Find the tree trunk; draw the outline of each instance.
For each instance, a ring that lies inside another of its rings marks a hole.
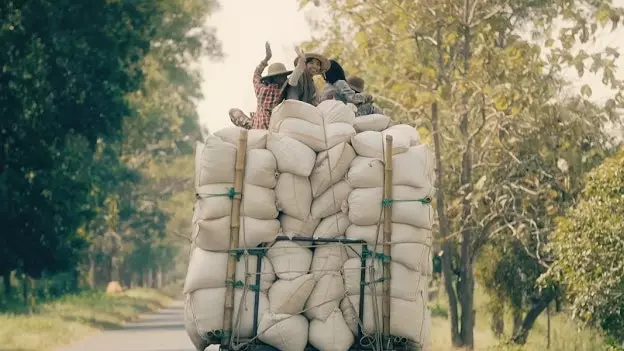
[[[153,272],[152,268],[149,268],[146,273],[146,279],[147,277],[146,286],[148,288],[153,288]]]
[[[88,278],[87,278],[90,289],[95,289],[96,287],[96,269],[95,258],[93,254],[89,254],[89,261]]]
[[[555,298],[556,294],[552,291],[548,291],[543,293],[540,299],[532,304],[532,307],[526,315],[519,330],[513,335],[512,340],[513,344],[524,345],[528,338],[530,332],[535,322],[539,316],[548,306]]]
[[[450,324],[451,339],[454,346],[461,346],[461,340],[459,332],[459,318],[456,293],[453,284],[455,277],[452,267],[453,253],[453,244],[448,238],[450,231],[450,225],[446,210],[443,179],[444,175],[444,170],[441,158],[441,145],[438,103],[434,102],[431,107],[431,116],[436,169],[436,204],[439,222],[439,237],[442,242],[441,246],[443,251],[442,260],[442,267],[445,289],[449,303]],[[438,60],[438,85],[442,84],[443,77],[442,72],[444,65],[443,58],[444,52],[441,46],[442,38],[441,34],[442,28],[439,22],[436,29]]]
[[[512,310],[512,320],[513,324],[512,335],[516,335],[520,330],[522,326],[523,317],[522,310],[514,307]]]
[[[11,280],[11,271],[9,270],[2,274],[3,279],[4,293],[7,299],[12,297],[12,293],[13,293],[12,289]]]
[[[156,289],[161,289],[163,286],[163,276],[162,269],[159,267],[158,266],[156,273]]]

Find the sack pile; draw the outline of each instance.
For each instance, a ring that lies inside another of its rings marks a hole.
[[[339,100],[324,101],[316,107],[299,101],[287,100],[274,109],[268,131],[249,130],[241,209],[240,252],[235,281],[234,336],[257,339],[280,350],[302,350],[309,344],[320,350],[346,350],[357,341],[362,246],[289,240],[275,241],[276,236],[319,238],[346,238],[366,241],[368,250],[364,251],[367,260],[363,332],[372,336],[381,332],[383,260],[391,261],[391,335],[426,345],[430,326],[430,316],[426,306],[428,277],[431,273],[431,232],[433,217],[429,200],[433,192],[433,157],[427,147],[421,144],[416,129],[407,125],[391,125],[390,117],[380,115],[355,117],[354,112]],[[217,132],[197,147],[195,184],[197,196],[193,217],[193,240],[190,262],[184,289],[186,297],[186,329],[197,348],[202,350],[208,344],[219,343],[223,320],[236,149],[240,128],[232,127]],[[384,197],[384,148],[386,134],[393,135],[393,199]],[[392,205],[392,257],[383,257],[383,205]],[[260,291],[258,310],[258,335],[253,335],[254,296]],[[242,249],[254,248],[262,244],[267,255],[255,256],[245,254]],[[261,257],[261,284],[256,285],[257,257]]]

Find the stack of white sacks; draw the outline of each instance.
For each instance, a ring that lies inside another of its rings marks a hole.
[[[273,111],[269,131],[250,130],[241,211],[240,248],[253,248],[264,242],[269,247],[262,261],[261,285],[255,286],[256,256],[242,255],[237,265],[234,316],[235,336],[253,338],[254,291],[260,289],[258,339],[280,350],[303,350],[308,343],[320,350],[347,350],[356,340],[359,299],[361,247],[330,243],[313,245],[304,241],[273,241],[277,235],[322,238],[344,238],[366,240],[371,251],[382,252],[383,153],[386,133],[393,135],[393,196],[391,285],[391,334],[425,344],[429,333],[430,317],[426,306],[428,277],[431,273],[431,243],[432,209],[425,199],[433,193],[433,158],[428,148],[420,143],[417,131],[408,125],[390,126],[390,118],[380,115],[356,117],[351,109],[339,101],[325,101],[316,107],[288,99]],[[240,130],[234,126],[216,133],[198,146],[196,161],[196,191],[198,195],[193,218],[194,231],[191,258],[184,289],[186,296],[186,329],[198,349],[218,341],[209,337],[222,328],[230,227],[231,195],[234,180],[235,146]],[[365,292],[364,333],[371,334],[381,331],[382,255],[370,254]],[[374,323],[374,315],[379,315],[378,324]]]

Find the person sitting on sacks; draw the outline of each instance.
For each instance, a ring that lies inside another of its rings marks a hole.
[[[383,114],[382,109],[374,103],[371,98],[371,101],[358,104],[355,104],[357,108],[356,117],[359,116],[374,114]],[[346,81],[349,86],[357,93],[361,93],[364,91],[365,81],[358,76],[350,76]]]
[[[323,74],[329,69],[330,65],[329,60],[320,54],[310,53],[304,54],[299,47],[295,48],[297,55],[294,63],[295,67],[294,71],[288,78],[288,84],[285,88],[283,99],[290,99],[305,102],[315,106],[319,103],[313,77],[316,75]]]
[[[330,60],[330,66],[328,70],[324,75],[324,77],[326,84],[321,97],[321,101],[333,99],[342,101],[346,104],[352,104],[356,106],[365,103],[372,102],[372,96],[356,91],[346,82],[345,72],[338,62],[334,60]]]
[[[253,85],[257,100],[256,112],[251,114],[251,117],[246,116],[242,110],[235,108],[230,109],[229,114],[231,120],[234,125],[247,129],[268,129],[270,118],[273,108],[283,101],[283,93],[288,76],[292,71],[287,70],[283,63],[276,62],[268,66],[267,75],[263,77],[262,73],[267,66],[272,54],[269,42],[265,43],[266,56],[256,68],[253,75]]]

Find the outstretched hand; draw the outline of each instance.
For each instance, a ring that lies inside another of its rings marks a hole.
[[[272,55],[272,51],[269,43],[268,40],[265,44],[265,50],[266,52],[265,57],[265,61],[267,61],[267,62],[271,59]]]
[[[298,46],[295,46],[295,51],[298,57],[298,65],[304,65],[305,63],[305,54],[302,49]]]

